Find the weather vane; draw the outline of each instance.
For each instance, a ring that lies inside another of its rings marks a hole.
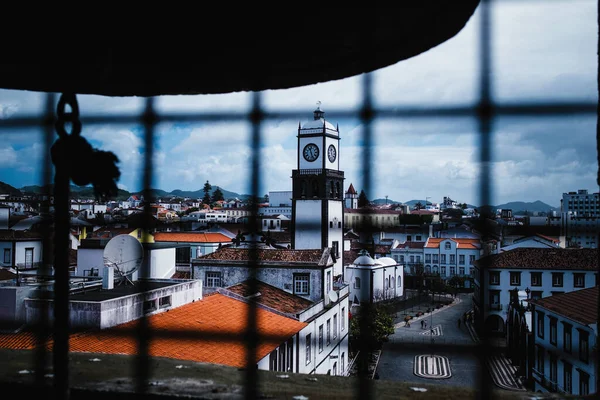
[[[317,104],[317,108],[320,109],[321,103],[320,99],[316,104]]]

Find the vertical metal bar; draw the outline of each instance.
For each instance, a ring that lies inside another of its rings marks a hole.
[[[597,26],[598,30],[597,47],[597,90],[600,95],[600,0],[597,3]],[[597,116],[596,137],[597,153],[598,167],[597,184],[600,188],[600,103],[597,103]],[[595,366],[595,392],[598,393],[600,386],[600,367],[600,351],[596,343],[594,352],[592,356],[594,358],[593,362]],[[600,255],[598,256],[597,273],[597,279],[600,279]],[[598,298],[597,311],[597,315],[600,316],[600,295]],[[600,238],[596,237],[596,248],[600,250]],[[597,281],[595,285],[599,285]]]
[[[260,156],[261,134],[261,122],[264,117],[261,108],[261,92],[252,92],[252,110],[250,114],[250,119],[252,123],[251,146],[252,151],[251,168],[251,186],[250,190],[253,201],[251,203],[251,217],[249,223],[250,234],[254,234],[258,233],[258,225],[257,221],[260,180]],[[249,304],[246,329],[247,347],[245,379],[245,398],[250,400],[258,398],[258,375],[256,365],[256,357],[259,338],[257,323],[257,305],[255,297],[251,297]],[[255,242],[250,248],[249,253],[250,279],[249,287],[250,293],[256,293],[257,289],[256,281],[258,265],[258,253]]]
[[[43,245],[42,252],[42,258],[41,275],[46,276],[50,276],[49,266],[52,262],[52,239],[50,227],[52,222],[49,214],[51,193],[52,173],[52,164],[50,154],[50,150],[54,136],[54,123],[55,119],[54,115],[55,97],[54,93],[47,93],[46,98],[44,121],[44,142],[43,167],[41,179],[45,199],[40,202],[40,215],[42,219],[41,227],[42,241]],[[45,368],[47,361],[47,352],[46,347],[49,322],[48,316],[49,302],[40,302],[40,311],[34,327],[36,340],[35,357],[35,385],[40,389],[44,383]]]
[[[489,236],[489,225],[485,223],[488,216],[486,212],[492,212],[489,208],[491,204],[490,186],[491,180],[491,143],[492,127],[491,84],[490,80],[491,72],[491,60],[490,41],[491,29],[490,6],[491,0],[482,0],[481,4],[480,39],[480,77],[480,98],[477,110],[479,126],[480,142],[479,148],[480,152],[479,156],[480,162],[479,191],[481,210],[480,219],[483,224],[483,239]],[[485,331],[485,319],[487,302],[484,295],[487,283],[485,278],[488,267],[486,263],[487,259],[485,256],[481,265],[479,281],[480,316],[475,323],[481,340],[478,353],[480,365],[479,372],[479,386],[478,394],[480,399],[489,399],[491,395],[492,382],[487,367],[487,360],[492,350],[489,339]]]
[[[367,339],[372,334],[370,327],[372,326],[371,319],[373,318],[372,289],[370,301],[360,304],[359,328],[361,339],[359,343],[358,376],[358,399],[368,399],[372,398],[372,384],[368,369],[370,360],[370,354],[373,349],[371,345],[372,341]],[[372,104],[372,77],[370,73],[363,74],[362,85],[362,105],[360,114],[360,118],[363,126],[363,143],[364,149],[362,163],[363,190],[368,196],[371,192],[371,168],[372,152],[371,143],[372,138],[371,123],[374,115]],[[370,241],[372,238],[372,225],[368,217],[365,226]],[[370,282],[373,283],[373,276],[370,276]]]
[[[145,237],[145,233],[150,231],[151,212],[150,201],[152,194],[151,190],[153,178],[153,156],[154,130],[157,120],[157,116],[154,110],[154,97],[147,97],[145,103],[145,108],[142,118],[144,129],[144,147],[143,184],[144,208],[142,222],[140,229],[144,230],[141,237]],[[151,339],[151,334],[147,318],[143,311],[141,317],[136,325],[136,334],[138,341],[138,345],[135,368],[136,372],[136,392],[139,394],[145,394],[147,387],[150,373],[149,368],[149,342]],[[146,279],[149,275],[149,259],[142,263],[140,274],[142,279],[138,280],[139,286],[139,293],[146,293],[148,290],[148,283]]]
[[[60,399],[69,399],[69,361],[68,357],[69,349],[68,337],[70,329],[69,310],[69,274],[68,267],[70,214],[69,212],[70,180],[69,168],[62,164],[55,165],[54,186],[55,227],[54,240],[55,248],[54,271],[54,320],[53,324],[54,342],[54,380],[55,398]],[[71,96],[62,93],[61,98],[67,96]],[[64,106],[59,101],[58,108]],[[70,106],[75,107],[76,99],[74,104]],[[59,115],[61,111],[57,109]]]

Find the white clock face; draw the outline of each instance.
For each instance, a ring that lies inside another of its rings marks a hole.
[[[328,158],[331,163],[332,163],[335,161],[336,157],[336,149],[334,145],[330,145],[328,148]]]
[[[311,162],[316,160],[319,156],[319,150],[318,146],[313,143],[309,143],[304,147],[303,152],[303,156],[307,161]]]

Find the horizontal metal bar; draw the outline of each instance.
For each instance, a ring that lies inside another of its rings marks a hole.
[[[598,104],[593,102],[560,102],[530,103],[517,102],[513,103],[492,104],[485,111],[492,117],[514,116],[545,117],[572,115],[596,115]],[[387,106],[373,109],[373,118],[385,119],[394,118],[453,117],[477,117],[481,109],[476,105],[466,105],[464,106],[438,106],[434,107],[418,106]],[[248,111],[242,112],[220,111],[210,112],[200,111],[192,113],[164,113],[156,112],[154,123],[181,122],[205,122],[246,121],[250,122],[257,116]],[[80,121],[85,125],[105,124],[109,123],[120,124],[140,124],[146,116],[140,111],[139,113],[120,115],[80,115]],[[0,128],[24,128],[42,126],[54,122],[47,119],[44,113],[36,114],[0,120]],[[305,113],[289,110],[273,110],[260,112],[259,119],[266,120],[296,119],[301,120],[306,118]],[[359,119],[362,110],[360,108],[345,110],[328,110],[328,119],[352,118]]]

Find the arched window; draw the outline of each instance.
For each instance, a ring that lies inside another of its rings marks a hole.
[[[451,248],[451,244],[448,242],[446,242],[445,245],[445,250],[450,250]]]
[[[395,287],[395,281],[393,276],[391,277],[390,278],[390,286],[388,287],[392,288]]]
[[[301,196],[306,196],[307,186],[307,182],[304,180],[302,180],[301,185]]]
[[[435,275],[436,274],[438,273],[438,266],[436,265],[434,265],[432,271]]]
[[[341,183],[337,182],[335,184],[336,189],[335,187],[335,197],[337,198],[341,198],[340,191],[340,184]]]
[[[384,289],[390,288],[389,287],[389,279],[387,278],[385,278]]]
[[[401,287],[402,281],[402,280],[401,276],[398,276],[397,279],[397,287]]]

